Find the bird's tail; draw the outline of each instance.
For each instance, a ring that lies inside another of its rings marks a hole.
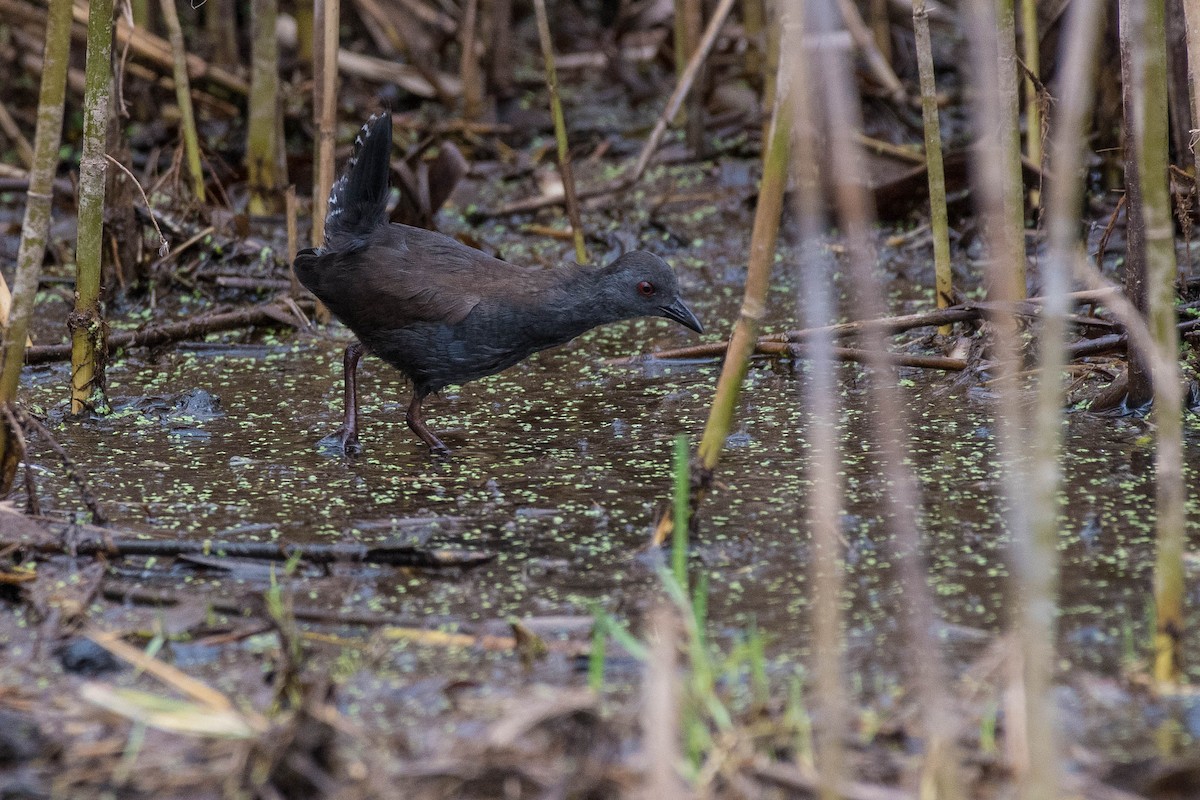
[[[392,143],[392,115],[386,111],[372,116],[360,130],[355,143],[356,148],[343,173],[332,187],[325,224],[324,250],[338,250],[366,237],[385,222],[389,190],[390,159]]]

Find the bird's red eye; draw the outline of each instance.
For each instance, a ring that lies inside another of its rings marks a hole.
[[[656,290],[653,284],[647,281],[643,281],[637,284],[637,291],[642,295],[648,297],[654,295]]]

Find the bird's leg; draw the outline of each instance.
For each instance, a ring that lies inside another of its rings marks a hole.
[[[437,454],[449,454],[449,448],[441,442],[424,421],[422,411],[422,403],[425,395],[415,390],[406,415],[406,421],[411,430],[429,447],[431,452]]]
[[[344,420],[341,428],[338,432],[337,437],[346,455],[355,456],[363,452],[358,437],[359,416],[357,403],[356,376],[359,361],[366,352],[366,346],[356,340],[345,349],[344,358]]]

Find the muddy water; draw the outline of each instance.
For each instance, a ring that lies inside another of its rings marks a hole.
[[[122,361],[111,371],[112,416],[54,426],[62,444],[81,461],[110,517],[197,536],[305,541],[383,538],[422,531],[436,543],[498,550],[497,565],[477,571],[427,611],[465,619],[580,611],[588,600],[615,603],[654,585],[650,559],[634,557],[668,490],[671,437],[680,431],[697,440],[717,373],[716,364],[611,365],[605,358],[687,340],[666,322],[643,321],[595,331],[567,347],[427,402],[430,420],[455,452],[449,460],[432,460],[402,422],[408,391],[399,375],[377,360],[363,364],[363,458],[346,461],[319,442],[338,425],[341,399],[339,334],[285,336],[284,340],[200,346],[164,354],[154,362]],[[755,367],[693,558],[713,585],[713,620],[741,626],[754,619],[786,645],[803,642],[807,540],[805,468],[807,419],[799,379],[787,365]],[[1145,423],[1073,413],[1068,418],[1065,504],[1062,523],[1064,633],[1068,653],[1090,666],[1113,665],[1121,654],[1123,629],[1142,629],[1151,560],[1152,495],[1149,432]],[[985,398],[942,394],[944,376],[913,372],[905,376],[913,428],[910,454],[923,488],[935,590],[949,621],[970,628],[993,630],[1002,622],[1005,572],[992,423]],[[890,629],[897,593],[879,505],[883,487],[871,453],[861,374],[851,365],[843,368],[845,469],[851,624],[867,648]],[[38,458],[43,501],[54,512],[71,509],[76,499],[56,477],[50,461]],[[33,373],[31,400],[52,410],[65,373],[61,367]],[[384,581],[375,589],[401,603],[410,599]]]
[[[632,620],[658,595],[657,556],[640,552],[669,490],[672,437],[681,432],[698,441],[719,367],[714,363],[616,365],[611,358],[694,341],[685,330],[668,322],[643,320],[594,331],[567,346],[426,402],[427,418],[454,452],[449,460],[433,460],[402,422],[408,391],[400,375],[373,358],[364,360],[360,378],[364,457],[347,461],[319,443],[340,422],[342,329],[296,334],[213,336],[210,342],[121,359],[110,370],[111,415],[79,422],[62,419],[65,366],[29,370],[27,398],[47,413],[61,444],[80,461],[114,526],[148,526],[186,536],[312,542],[418,539],[429,544],[494,550],[499,556],[491,564],[454,579],[371,568],[335,585],[298,583],[306,604],[390,613],[419,624],[459,625],[513,617],[587,613],[595,605]],[[790,364],[759,364],[749,372],[742,406],[691,559],[710,583],[710,618],[718,636],[755,624],[768,633],[776,671],[794,671],[807,651],[807,430],[802,377]],[[1062,592],[1061,654],[1069,671],[1114,676],[1127,656],[1143,652],[1153,556],[1152,446],[1148,424],[1072,412],[1067,416],[1064,505],[1061,518]],[[1005,621],[1007,571],[992,418],[985,394],[947,391],[948,376],[907,370],[902,377],[911,420],[910,459],[921,483],[932,584],[945,624],[942,634],[957,664],[973,660]],[[884,487],[873,456],[862,372],[852,364],[842,368],[848,644],[854,687],[863,698],[887,698],[900,685],[897,610],[903,602],[880,509]],[[668,253],[684,274],[685,290],[713,336],[724,333],[740,294],[739,241],[703,260]],[[44,509],[65,514],[80,506],[49,455],[40,447],[34,457]],[[478,676],[480,656],[432,654],[420,665],[396,661],[422,674]],[[263,579],[187,577],[196,594],[262,591]],[[1131,750],[1143,738],[1135,710],[1114,729],[1110,713],[1091,726]],[[773,288],[775,328],[794,320],[792,287],[784,280]],[[1189,421],[1189,475],[1195,474],[1197,429]],[[492,670],[511,671],[512,658],[485,657]]]

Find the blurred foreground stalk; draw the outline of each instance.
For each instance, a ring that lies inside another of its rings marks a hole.
[[[1177,684],[1182,674],[1179,649],[1183,635],[1185,500],[1182,466],[1182,381],[1178,364],[1178,336],[1176,328],[1176,263],[1174,233],[1167,176],[1168,163],[1167,57],[1164,0],[1122,0],[1120,6],[1122,39],[1128,44],[1131,79],[1125,98],[1132,106],[1126,114],[1134,129],[1125,133],[1132,140],[1136,151],[1137,178],[1141,189],[1141,214],[1145,238],[1147,318],[1154,345],[1150,367],[1153,372],[1156,455],[1156,538],[1157,548],[1154,585],[1156,617],[1153,680],[1163,688]],[[1131,220],[1139,209],[1132,203],[1127,209]]]
[[[4,333],[2,363],[0,369],[0,404],[15,403],[24,357],[24,352],[49,232],[53,185],[61,137],[72,18],[72,0],[50,0],[49,4],[34,150],[34,162],[31,170],[13,290],[13,302],[9,324]],[[0,495],[9,492],[21,453],[14,433],[6,424],[0,440]]]
[[[1031,456],[1030,536],[1014,538],[1011,546],[1014,583],[1012,621],[1021,658],[1025,727],[1022,737],[1028,749],[1028,769],[1018,775],[1021,797],[1051,800],[1059,796],[1061,751],[1059,745],[1053,681],[1056,666],[1058,559],[1061,512],[1063,410],[1065,398],[1066,320],[1073,262],[1080,247],[1079,230],[1083,196],[1083,147],[1090,118],[1095,62],[1104,9],[1100,0],[1083,0],[1072,5],[1064,27],[1060,85],[1066,87],[1056,116],[1051,148],[1054,171],[1050,176],[1046,201],[1047,255],[1041,266],[1043,304],[1039,337],[1039,377],[1036,409],[1026,448]]]

